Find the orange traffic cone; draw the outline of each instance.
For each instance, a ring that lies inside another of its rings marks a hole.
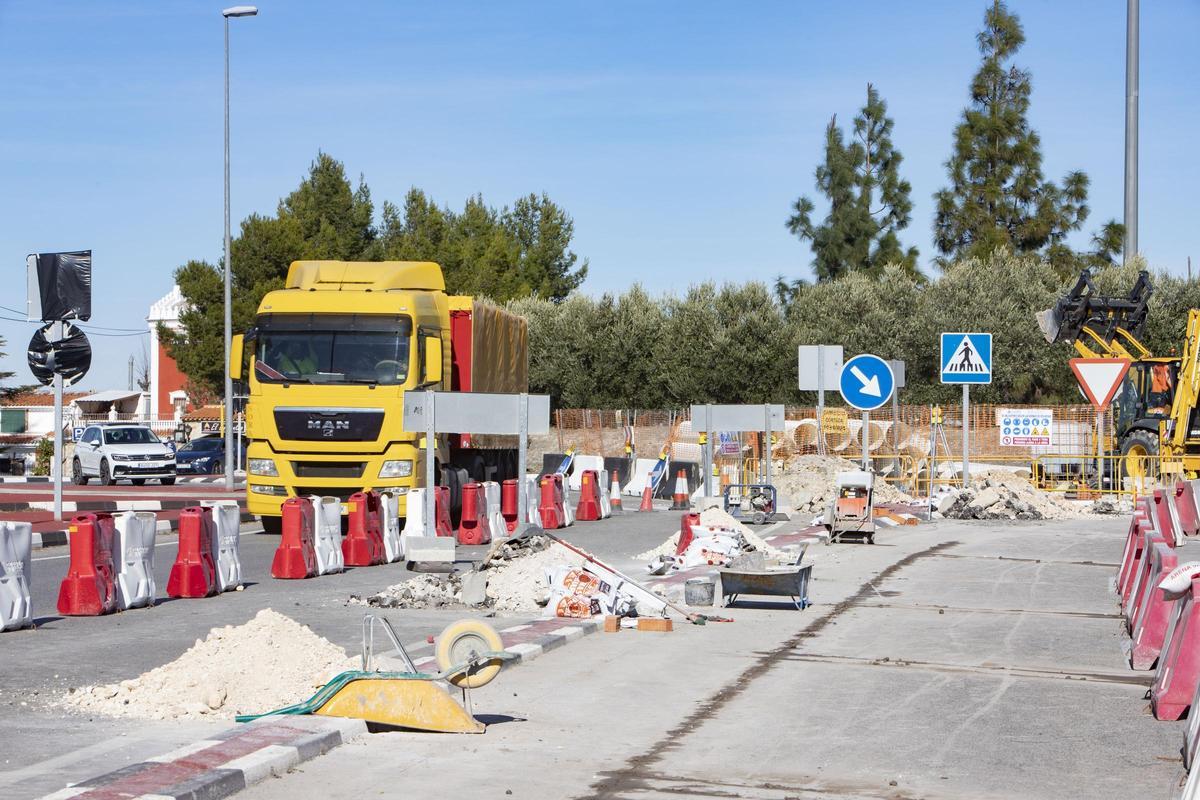
[[[649,479],[647,479],[647,485],[643,492],[640,506],[638,510],[641,512],[649,512],[653,511],[653,488],[650,483]]]
[[[673,496],[673,502],[670,510],[688,510],[690,507],[690,502],[687,484],[686,471],[682,469],[678,471]]]
[[[623,513],[623,509],[620,490],[619,476],[614,469],[613,473],[610,492],[610,505],[611,513]]]

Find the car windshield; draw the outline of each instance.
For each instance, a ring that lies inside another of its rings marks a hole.
[[[187,445],[184,449],[190,452],[210,452],[222,450],[225,444],[223,439],[203,439],[194,441]]]
[[[408,372],[411,320],[407,316],[391,315],[292,315],[263,315],[258,322],[255,373],[258,380],[266,382],[302,382],[328,384],[356,383],[394,385],[403,384]]]
[[[153,432],[145,428],[116,428],[104,430],[104,443],[112,445],[145,444],[157,444],[161,442]]]

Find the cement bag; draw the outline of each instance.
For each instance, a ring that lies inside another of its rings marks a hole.
[[[632,600],[615,586],[595,575],[578,568],[559,566],[544,569],[543,577],[550,589],[550,597],[547,607],[547,613],[556,617],[573,618],[586,618],[601,614],[612,614],[623,615],[633,607]]]
[[[214,538],[212,550],[217,571],[217,587],[219,593],[236,589],[243,584],[240,556],[240,535],[241,511],[237,501],[205,501],[202,506],[211,507],[214,524],[212,529]]]
[[[116,572],[115,584],[118,610],[152,606],[155,600],[156,588],[154,573],[154,562],[157,519],[155,513],[128,511],[114,514],[114,533],[113,554]]]
[[[724,565],[735,556],[741,553],[742,548],[740,538],[723,534],[701,535],[693,539],[682,556],[682,567],[703,566],[719,566]]]
[[[1200,562],[1192,561],[1179,565],[1170,572],[1157,585],[1162,592],[1164,600],[1176,600],[1187,594],[1191,587],[1193,578],[1200,575]]]
[[[483,485],[486,503],[486,512],[488,528],[493,537],[501,537],[507,535],[507,524],[501,511],[501,485],[495,481],[484,481]]]
[[[30,626],[33,621],[30,589],[31,575],[32,528],[28,522],[0,522],[0,630],[14,630]]]
[[[399,514],[399,496],[389,492],[385,492],[380,494],[380,525],[384,546],[386,563],[391,563],[401,560],[404,554],[403,542],[401,538],[401,530]]]
[[[321,575],[344,572],[345,567],[344,555],[342,547],[341,514],[342,507],[340,501],[334,497],[310,496],[314,509],[315,537],[314,542],[317,566],[317,575]]]
[[[599,475],[599,484],[598,489],[600,512],[600,518],[605,519],[610,518],[612,514],[611,500],[610,495],[610,480],[608,470],[600,470]]]

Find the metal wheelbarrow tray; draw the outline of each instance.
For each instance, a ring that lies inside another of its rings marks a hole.
[[[755,595],[789,597],[799,611],[811,605],[807,593],[813,564],[800,565],[777,567],[755,570],[724,568],[718,570],[723,605],[727,606],[736,601],[741,594]]]

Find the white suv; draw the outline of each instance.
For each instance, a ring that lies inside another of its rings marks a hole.
[[[143,485],[147,479],[156,479],[163,485],[173,485],[176,478],[176,464],[174,452],[143,424],[95,424],[86,428],[80,440],[76,443],[72,469],[72,482],[77,485],[86,485],[91,477],[97,477],[102,485],[109,486],[122,479],[128,479],[135,485]]]

